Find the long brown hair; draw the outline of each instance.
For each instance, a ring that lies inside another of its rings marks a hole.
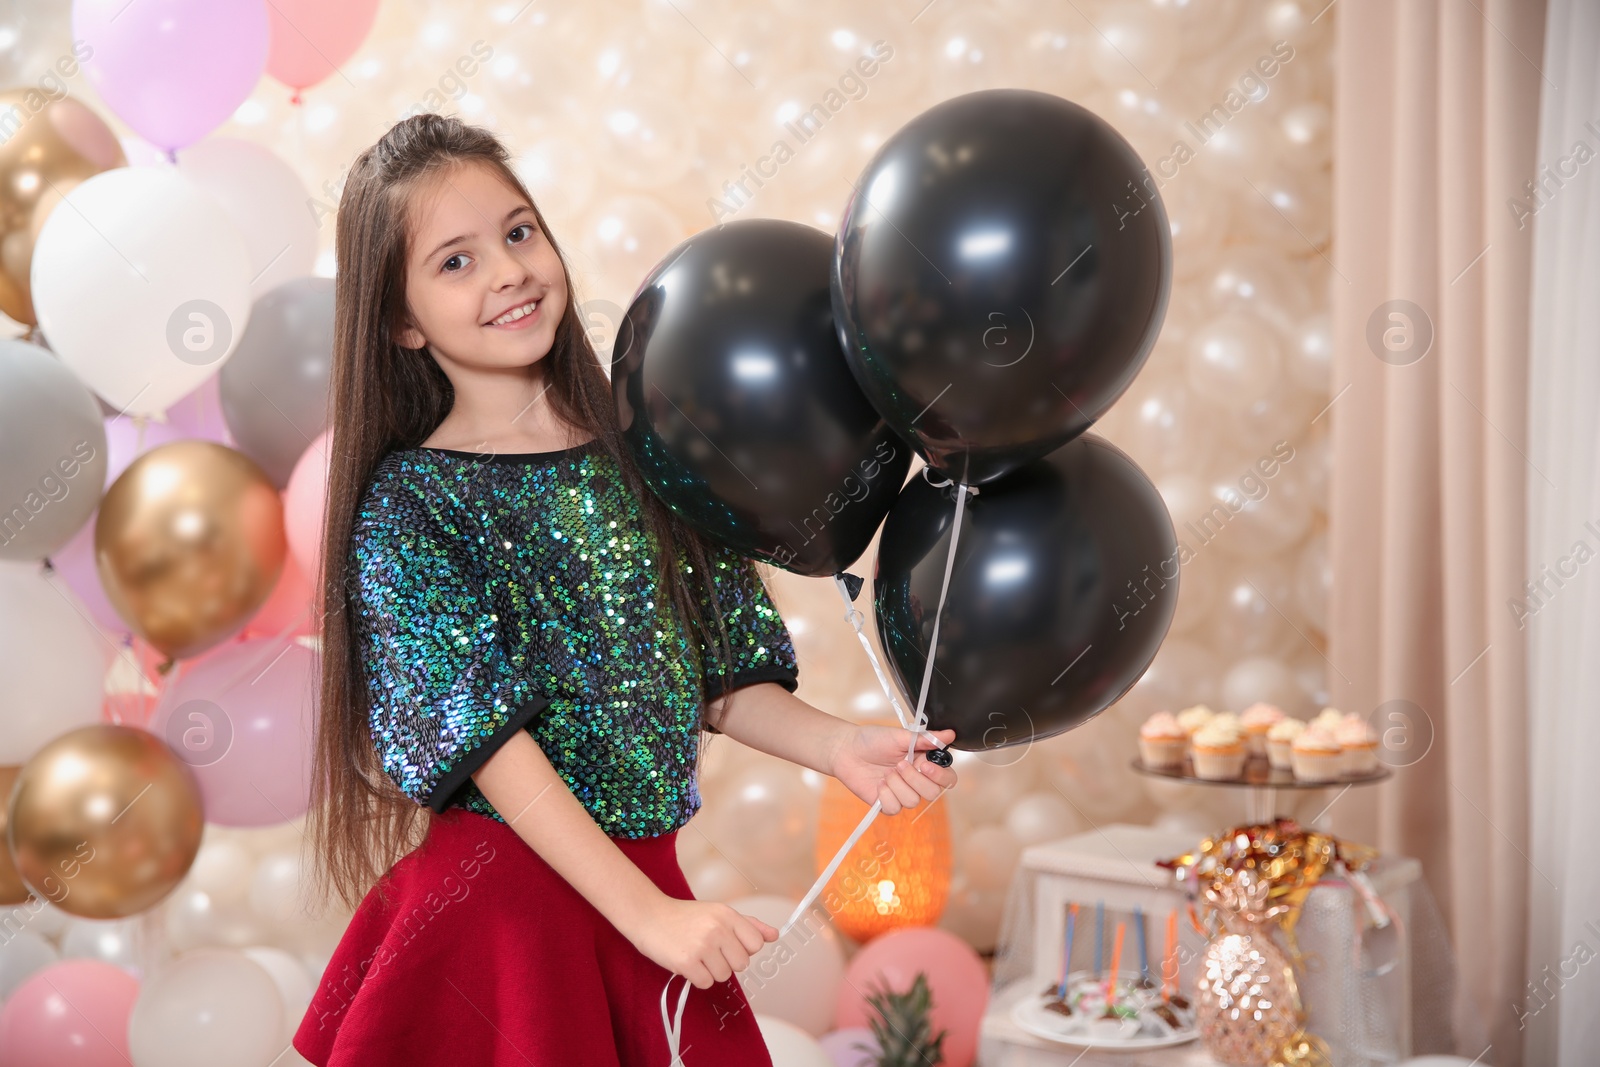
[[[546,359],[547,396],[559,418],[592,437],[614,459],[659,545],[657,582],[694,636],[731,663],[726,630],[719,613],[701,611],[701,598],[714,605],[708,542],[674,515],[645,485],[622,436],[610,382],[581,322],[570,270],[538,207],[509,164],[509,153],[492,132],[429,112],[402,120],[354,161],[337,214],[334,347],[330,394],[330,453],[322,559],[321,699],[307,824],[318,859],[315,883],[319,897],[331,889],[348,906],[354,906],[394,863],[422,840],[432,813],[402,793],[384,772],[370,732],[368,696],[347,605],[347,559],[357,507],[377,464],[389,450],[419,446],[449,413],[455,396],[451,383],[427,349],[404,349],[394,339],[403,323],[409,198],[425,181],[449,169],[473,163],[488,166],[526,199],[561,261],[569,296]]]

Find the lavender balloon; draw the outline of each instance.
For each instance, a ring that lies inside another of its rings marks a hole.
[[[317,705],[318,656],[298,641],[267,638],[227,643],[197,659],[161,697],[149,727],[189,764],[199,781],[207,821],[221,825],[254,827],[280,824],[302,815],[308,807],[313,728]]]
[[[250,95],[265,69],[270,40],[266,5],[260,0],[121,0],[74,0],[72,12],[73,37],[84,44],[83,70],[106,104],[144,139],[170,152],[194,143],[225,122]]]

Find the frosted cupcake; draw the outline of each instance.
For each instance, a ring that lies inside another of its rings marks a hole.
[[[1367,723],[1354,713],[1345,717],[1333,733],[1342,746],[1344,754],[1344,774],[1354,776],[1372,775],[1377,769],[1377,740]]]
[[[1254,757],[1263,757],[1267,755],[1267,739],[1270,729],[1285,718],[1283,711],[1275,706],[1262,702],[1258,702],[1245,710],[1238,718],[1244,733],[1249,754]]]
[[[1188,744],[1188,736],[1171,712],[1159,711],[1149,717],[1140,729],[1139,744],[1142,761],[1147,767],[1158,768],[1178,767],[1182,764]]]
[[[1180,711],[1176,716],[1176,720],[1188,737],[1192,738],[1197,731],[1214,717],[1215,713],[1207,706],[1203,704],[1198,704]]]
[[[1199,777],[1211,780],[1237,779],[1242,772],[1246,753],[1246,746],[1241,730],[1215,716],[1194,734],[1191,740],[1195,773]]]
[[[1268,759],[1272,767],[1283,770],[1292,770],[1292,747],[1294,740],[1307,729],[1307,724],[1302,720],[1291,718],[1283,718],[1269,729],[1266,739]]]
[[[1318,727],[1331,732],[1337,730],[1345,718],[1345,714],[1337,709],[1330,707],[1325,707],[1312,721],[1311,725]]]
[[[1344,765],[1343,747],[1332,732],[1321,728],[1314,723],[1299,734],[1291,746],[1292,769],[1297,779],[1309,781],[1331,781],[1340,777]]]

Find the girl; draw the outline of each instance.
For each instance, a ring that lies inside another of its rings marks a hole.
[[[682,1063],[767,1066],[771,1062],[741,987],[732,978],[778,931],[723,904],[695,900],[676,861],[675,834],[699,808],[700,731],[716,732],[836,778],[890,815],[954,786],[956,774],[920,758],[903,762],[912,737],[902,728],[852,725],[798,700],[794,645],[752,564],[684,526],[644,485],[621,436],[610,385],[570,301],[571,277],[555,240],[493,135],[454,119],[426,113],[400,122],[353,163],[338,214],[332,438],[322,576],[324,671],[310,831],[319,856],[317,883],[357,908],[293,1041],[315,1066],[377,1063],[667,1067],[672,1057],[661,1022],[661,991],[676,974],[692,985],[681,1028]],[[953,730],[918,737],[919,752],[951,743]]]

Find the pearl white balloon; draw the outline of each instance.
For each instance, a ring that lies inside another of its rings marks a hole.
[[[1179,57],[1179,42],[1174,22],[1145,2],[1121,2],[1113,5],[1093,21],[1098,36],[1090,59],[1097,77],[1110,86],[1127,85],[1143,88],[1160,85],[1173,69]]]
[[[307,917],[301,892],[302,876],[300,855],[296,852],[278,851],[263,856],[256,866],[248,892],[249,909],[256,919],[272,928],[285,928],[306,921]]]
[[[61,957],[101,960],[137,974],[140,967],[141,943],[141,918],[110,920],[94,920],[78,919],[69,924],[61,939]]]
[[[567,223],[577,218],[579,213],[590,201],[596,189],[596,169],[590,153],[580,141],[564,132],[541,137],[514,161],[514,169],[528,189],[538,207],[558,230],[558,240],[565,232]]]
[[[1250,560],[1265,554],[1280,553],[1300,541],[1309,529],[1313,518],[1312,510],[1291,470],[1280,467],[1278,477],[1271,479],[1263,478],[1256,467],[1250,467],[1240,477],[1211,482],[1214,499],[1222,506],[1230,502],[1239,508],[1216,543],[1221,550],[1241,560]]]
[[[1287,651],[1302,640],[1295,629],[1297,612],[1293,600],[1293,585],[1286,568],[1277,558],[1269,556],[1242,563],[1225,584],[1218,602],[1218,612],[1210,637],[1215,648],[1237,654],[1275,654]]]
[[[1279,129],[1289,148],[1289,157],[1297,167],[1318,171],[1330,162],[1332,153],[1331,132],[1331,112],[1326,104],[1315,100],[1299,103],[1286,109],[1278,118]]]
[[[1228,41],[1235,35],[1241,10],[1241,0],[1152,0],[1152,6],[1174,25],[1187,53],[1191,55],[1204,55]]]
[[[185,882],[163,904],[168,946],[179,952],[207,946],[220,946],[240,948],[259,942],[267,932],[267,927],[252,914],[244,900],[220,902],[209,893]]]
[[[844,948],[824,909],[814,906],[780,940],[768,943],[752,957],[749,967],[737,974],[741,988],[754,1011],[790,1022],[816,1037],[832,1030],[840,986],[844,980],[846,965]],[[737,912],[757,919],[781,930],[800,900],[772,895],[740,897],[728,903]]]
[[[814,1037],[798,1026],[779,1018],[756,1013],[755,1018],[774,1067],[834,1067],[834,1060]]]
[[[122,167],[96,174],[68,193],[65,204],[50,213],[39,235],[31,267],[33,300],[41,329],[62,361],[110,405],[132,414],[158,415],[217,371],[242,336],[251,310],[250,261],[245,243],[225,208],[176,169]]]
[[[1198,394],[1234,412],[1271,395],[1278,384],[1282,361],[1282,346],[1279,337],[1269,325],[1251,316],[1231,312],[1218,317],[1199,329],[1191,338],[1186,369],[1189,383]]]
[[[1020,859],[1022,844],[1003,826],[977,826],[959,841],[956,851],[963,859],[970,884],[979,889],[1001,890],[1007,887]]]
[[[969,884],[964,874],[957,873],[952,879],[945,909],[937,923],[937,927],[958,936],[979,953],[991,953],[995,951],[1005,902],[1008,894],[1007,889],[982,889]]]
[[[1330,234],[1331,185],[1327,172],[1295,170],[1281,165],[1275,165],[1250,179],[1257,197],[1252,210],[1241,211],[1239,217],[1252,237],[1292,256],[1313,254],[1327,245]]]
[[[951,749],[952,767],[958,777],[960,788],[949,792],[944,799],[951,804],[953,811],[958,809],[975,824],[1001,821],[1011,806],[1031,788],[1036,770],[1030,747],[1013,746],[1007,748],[977,751]]]
[[[23,929],[10,932],[0,941],[0,1002],[4,1000],[31,975],[57,961],[61,957],[54,946],[37,932]]]
[[[1326,634],[1328,628],[1328,599],[1333,583],[1333,574],[1328,552],[1327,536],[1324,532],[1311,537],[1300,550],[1295,572],[1296,604],[1311,625]]]
[[[938,23],[929,42],[926,71],[940,99],[1009,84],[1015,68],[1013,47],[1018,35],[1015,26],[994,14],[979,8],[960,6],[952,9],[953,13]]]
[[[215,902],[232,903],[243,901],[248,893],[256,859],[249,849],[235,838],[218,836],[214,827],[208,826],[206,837],[186,877],[186,885],[206,892]]]
[[[308,1008],[316,987],[302,962],[290,953],[275,947],[258,945],[244,948],[244,954],[268,972],[277,987],[284,1007],[284,1028],[281,1039],[286,1045],[290,1042]]]
[[[0,561],[0,691],[6,695],[0,706],[0,765],[20,766],[47,742],[70,730],[100,722],[108,645],[88,620],[87,610],[65,584],[42,573],[38,564]]]
[[[1137,721],[1118,707],[1114,707],[1078,727],[1035,748],[1045,757],[1044,769],[1051,787],[1062,796],[1092,825],[1138,819],[1145,799],[1135,780],[1137,776],[1126,761],[1106,759],[1107,752],[1126,752],[1130,761],[1137,748]]]
[[[595,155],[604,171],[620,183],[638,188],[650,189],[673,184],[686,174],[695,156],[697,133],[692,117],[683,111],[675,98],[632,94],[626,98],[603,105],[593,132]]]
[[[1267,246],[1252,243],[1231,246],[1217,253],[1205,278],[1206,304],[1217,312],[1232,311],[1250,313],[1280,329],[1286,337],[1291,335],[1298,321],[1312,311],[1312,300],[1302,274],[1296,271],[1281,253]]]
[[[1081,832],[1088,827],[1081,816],[1057,794],[1052,791],[1031,793],[1018,799],[1006,814],[1005,830],[1022,847],[1055,840]]]
[[[1282,660],[1275,657],[1255,656],[1242,659],[1233,664],[1224,677],[1222,690],[1224,707],[1242,709],[1259,702],[1275,705],[1290,715],[1304,718],[1310,711],[1304,693],[1292,669]]]
[[[592,295],[604,295],[625,306],[629,305],[638,286],[663,256],[688,235],[683,223],[657,200],[643,195],[624,194],[605,199],[585,212],[585,221],[578,233],[576,248],[588,261],[579,260],[596,291]]]
[[[1301,319],[1295,330],[1293,343],[1288,347],[1287,367],[1289,378],[1299,387],[1324,395],[1332,394],[1333,370],[1333,341],[1331,315],[1324,310]]]
[[[65,912],[39,897],[31,897],[27,903],[7,908],[0,908],[0,930],[15,932],[26,930],[48,939],[58,939],[75,917]]]
[[[285,1026],[285,1006],[273,978],[262,966],[239,951],[204,948],[180,956],[145,978],[129,1019],[128,1042],[135,1067],[265,1067],[281,1050],[280,1040]]]
[[[727,859],[715,857],[682,867],[695,899],[725,901],[748,892],[754,887]]]
[[[1155,378],[1153,369],[1137,378],[1133,385],[1115,407],[1119,421],[1114,441],[1129,454],[1142,469],[1157,476],[1173,471],[1189,471],[1202,468],[1212,455],[1215,434],[1206,428],[1215,420],[1211,406],[1186,388],[1186,381],[1181,375],[1170,374]]]
[[[315,217],[306,207],[311,195],[292,168],[276,152],[253,142],[214,135],[178,153],[178,171],[210,195],[223,207],[243,238],[250,259],[250,289],[253,299],[285,282],[311,274],[317,252],[319,235]]]
[[[1116,707],[1140,720],[1159,710],[1177,711],[1193,704],[1202,703],[1215,706],[1219,699],[1220,670],[1216,654],[1198,640],[1170,636],[1162,645],[1150,666]],[[1208,560],[1203,554],[1192,566],[1199,566]],[[1187,566],[1179,583],[1189,581]]]

